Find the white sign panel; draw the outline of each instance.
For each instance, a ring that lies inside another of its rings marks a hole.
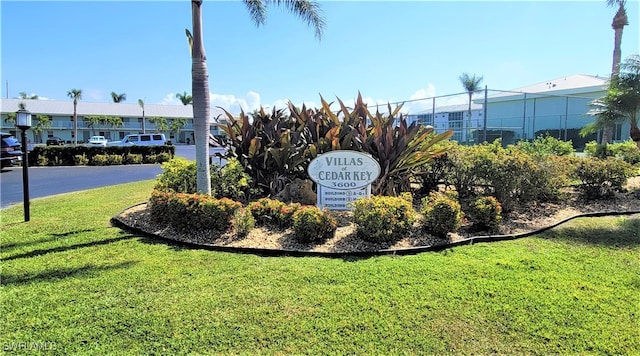
[[[371,184],[364,187],[347,190],[341,189],[334,189],[325,187],[318,185],[317,202],[318,207],[323,208],[327,208],[331,210],[352,210],[354,201],[361,198],[366,198],[370,197],[371,191]]]
[[[341,150],[330,152],[320,155],[310,162],[308,172],[311,179],[318,184],[317,204],[321,208],[325,207],[334,210],[343,210],[352,209],[351,203],[359,198],[370,197],[371,189],[371,183],[377,179],[381,170],[378,162],[369,155],[356,151]]]

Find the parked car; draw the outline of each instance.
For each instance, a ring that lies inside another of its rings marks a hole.
[[[142,146],[159,145],[163,145],[168,144],[164,134],[132,134],[124,137],[122,141],[115,144],[122,146],[127,146],[138,145]]]
[[[64,145],[64,140],[58,137],[49,137],[46,142],[46,145],[49,146],[57,146]]]
[[[107,146],[108,140],[103,136],[92,136],[89,140],[88,142],[90,146],[103,146],[103,147]]]
[[[8,167],[13,165],[21,160],[21,145],[11,134],[0,132],[1,140],[0,138],[1,143],[0,168]]]

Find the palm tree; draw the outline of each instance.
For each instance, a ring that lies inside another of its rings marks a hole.
[[[184,106],[191,104],[192,104],[192,96],[190,95],[185,91],[186,92],[176,94],[176,98],[180,99],[180,100]]]
[[[623,113],[618,110],[617,105],[620,95],[619,91],[614,88],[609,88],[605,96],[594,100],[589,104],[591,108],[586,114],[594,117],[595,121],[586,125],[586,126],[581,129],[580,134],[583,137],[597,132],[606,126],[621,123],[626,119]]]
[[[630,136],[640,149],[640,136],[639,119],[638,115],[640,112],[640,55],[632,55],[625,60],[620,66],[621,70],[618,75],[609,81],[609,89],[604,97],[595,100],[591,102],[592,109],[587,113],[595,117],[596,121],[586,126],[580,133],[585,134],[595,132],[599,129],[621,123],[628,120],[630,124]]]
[[[468,113],[467,122],[468,120],[467,129],[467,135],[466,141],[469,145],[469,139],[471,131],[471,118],[472,112],[471,108],[472,102],[472,96],[474,92],[480,90],[480,85],[484,77],[478,77],[474,74],[475,75],[471,76],[467,73],[463,73],[459,78],[459,79],[465,90],[468,94],[469,99],[468,104]]]
[[[617,77],[619,73],[621,60],[621,44],[624,26],[628,25],[628,19],[625,6],[627,0],[607,0],[607,5],[613,7],[617,6],[618,8],[611,25],[614,31],[614,44],[611,75],[611,80]],[[601,144],[610,143],[613,138],[614,124],[609,123],[603,126],[603,132],[601,140]]]
[[[68,96],[73,99],[74,110],[73,114],[74,128],[74,144],[78,145],[77,144],[78,131],[77,116],[77,106],[78,100],[82,100],[82,90],[78,89],[73,89],[67,92],[67,96]]]
[[[138,104],[142,109],[142,128],[143,134],[146,133],[145,116],[145,104],[143,100],[142,99],[138,99]]]
[[[122,102],[126,100],[126,93],[116,94],[118,93],[112,92],[111,91],[111,96],[114,103],[118,103]]]
[[[49,129],[51,126],[51,118],[47,115],[39,114],[37,115],[36,116],[37,122],[33,127],[32,129],[34,134],[34,142],[41,143],[43,142],[42,133],[45,130]]]
[[[96,136],[96,131],[95,129],[96,125],[99,125],[105,122],[105,120],[103,116],[97,115],[88,115],[90,116],[85,116],[84,115],[83,120],[86,124],[92,131],[92,135]]]
[[[120,117],[114,116],[110,116],[105,118],[105,124],[110,125],[111,127],[114,131],[114,137],[116,129],[123,126],[123,119]]]
[[[616,107],[628,118],[630,125],[630,136],[640,149],[640,130],[639,126],[640,100],[640,55],[633,55],[625,59],[621,66],[621,70],[616,80],[612,81],[612,85],[620,91],[619,101]]]
[[[187,121],[186,119],[182,118],[174,118],[169,125],[168,130],[171,135],[177,136],[181,129],[186,125]]]
[[[198,193],[211,194],[211,187],[208,154],[209,150],[210,120],[211,113],[210,108],[210,97],[206,59],[203,37],[202,24],[202,8],[203,0],[191,0],[192,16],[192,46],[191,50],[192,62],[192,80],[193,114],[196,150],[197,182]],[[321,15],[319,5],[312,0],[243,0],[254,22],[258,26],[264,24],[266,17],[266,4],[273,3],[280,5],[284,5],[287,9],[300,17],[315,29],[316,38],[321,38],[325,25],[324,20]]]
[[[148,119],[150,120],[149,121],[155,125],[155,132],[158,133],[166,132],[167,131],[169,127],[166,118],[162,117],[152,117]]]

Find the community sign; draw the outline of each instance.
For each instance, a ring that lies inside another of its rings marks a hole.
[[[370,197],[371,191],[371,183],[377,179],[381,170],[378,162],[369,155],[360,152],[347,150],[338,150],[329,152],[318,156],[309,163],[308,172],[311,179],[318,184],[317,195],[317,206],[321,208],[327,208],[331,210],[352,210],[352,202],[360,198]]]

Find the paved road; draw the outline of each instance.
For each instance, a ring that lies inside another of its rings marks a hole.
[[[160,165],[132,165],[96,167],[90,166],[68,167],[29,167],[29,190],[31,199],[65,193],[144,180],[153,179],[162,172]],[[0,173],[0,209],[16,204],[22,204],[23,199],[22,182],[22,167],[4,168]],[[195,159],[195,146],[176,146],[176,155],[191,160]]]

